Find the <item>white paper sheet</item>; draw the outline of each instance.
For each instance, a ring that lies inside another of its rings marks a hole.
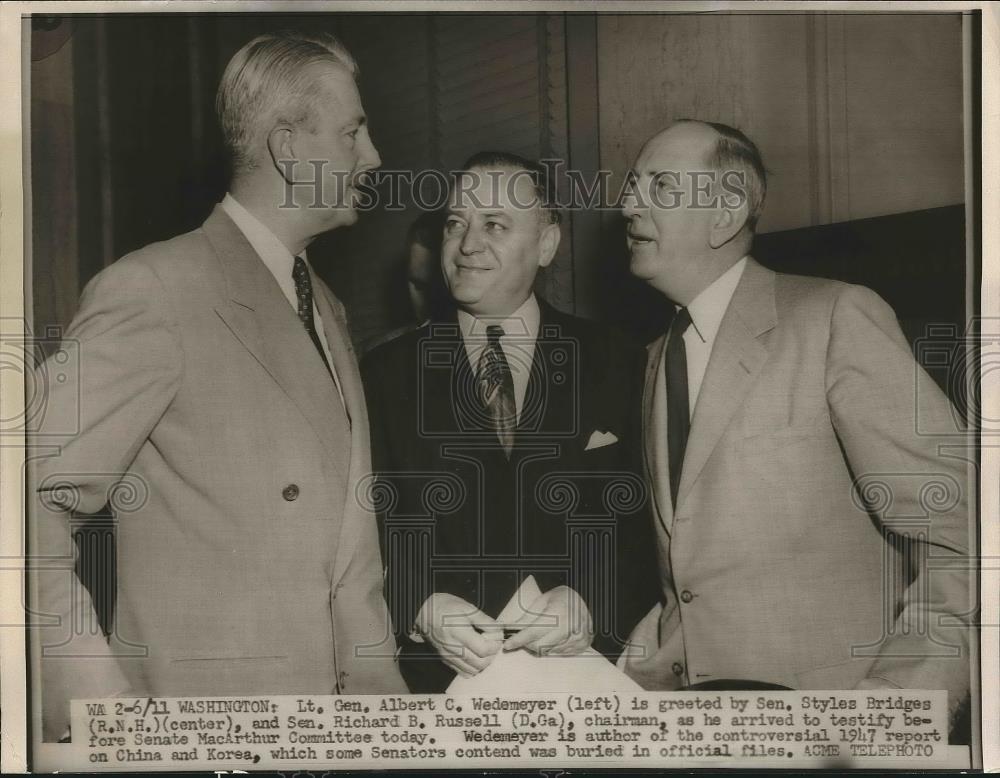
[[[471,694],[554,692],[582,692],[641,691],[641,687],[612,664],[600,653],[591,648],[582,654],[574,656],[536,656],[523,649],[511,652],[500,652],[486,669],[471,678],[457,677],[447,689],[447,693],[456,695]],[[517,621],[541,594],[534,576],[528,576],[496,620],[507,627]]]

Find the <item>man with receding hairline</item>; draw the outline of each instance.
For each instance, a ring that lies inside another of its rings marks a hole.
[[[406,691],[394,661],[395,644],[387,618],[375,519],[358,501],[356,484],[371,470],[367,411],[343,307],[312,269],[306,249],[316,236],[357,221],[357,198],[367,172],[379,166],[355,80],[357,68],[346,48],[328,34],[287,33],[261,36],[244,46],[230,61],[218,90],[217,111],[234,169],[228,193],[199,230],[146,247],[114,263],[89,283],[66,337],[79,345],[79,420],[74,419],[74,384],[52,382],[35,449],[35,552],[63,564],[36,574],[39,611],[59,618],[39,631],[44,732],[49,739],[65,733],[69,700],[82,697],[369,693]],[[118,511],[117,598],[110,646],[99,630],[77,634],[72,627],[92,608],[89,596],[74,581],[69,518],[100,510],[122,480],[144,485],[145,500]],[[79,433],[55,438],[49,432],[69,429],[78,420]]]
[[[962,564],[969,554],[967,475],[963,460],[940,451],[941,438],[916,434],[918,418],[928,429],[957,431],[947,399],[915,361],[891,309],[871,290],[835,281],[773,273],[749,256],[766,189],[766,174],[758,149],[742,132],[722,124],[682,120],[650,138],[639,153],[624,206],[631,272],[667,297],[677,310],[667,333],[650,345],[642,404],[645,472],[652,488],[662,583],[661,601],[636,628],[621,665],[648,690],[706,685],[742,689],[763,683],[799,689],[947,688],[954,708],[969,688],[969,581]],[[910,581],[885,535],[905,538],[913,559],[937,558]],[[878,504],[865,485],[885,481],[892,492],[892,505]],[[935,488],[945,499],[926,499]]]

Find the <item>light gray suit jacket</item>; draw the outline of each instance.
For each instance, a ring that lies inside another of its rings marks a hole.
[[[275,280],[230,218],[218,207],[200,229],[130,254],[102,272],[88,285],[66,337],[67,353],[79,355],[65,364],[50,359],[38,372],[49,393],[34,439],[33,485],[40,498],[35,502],[36,600],[45,626],[33,633],[42,647],[41,674],[46,735],[57,737],[65,728],[69,699],[131,691],[156,696],[406,692],[394,660],[395,646],[382,593],[383,572],[375,520],[358,489],[371,468],[368,421],[360,379],[341,304],[317,277],[312,282],[345,402]],[[74,557],[67,525],[71,509],[90,514],[109,502],[116,511],[118,590],[115,627],[109,647],[96,627],[90,599],[70,571]]]
[[[650,345],[643,404],[645,466],[654,499],[663,599],[637,628],[623,666],[645,688],[668,689],[718,679],[751,679],[803,689],[848,689],[867,676],[907,688],[949,689],[954,704],[969,686],[969,473],[970,441],[958,433],[949,402],[914,359],[891,309],[871,290],[833,281],[773,273],[750,259],[722,321],[694,412],[675,512],[669,495],[663,337]],[[910,587],[898,553],[883,539],[886,531],[909,539],[922,570]],[[960,443],[949,455],[939,444]]]

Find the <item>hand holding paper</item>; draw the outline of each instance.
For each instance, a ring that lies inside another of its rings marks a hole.
[[[502,639],[502,630],[496,622],[473,605],[454,595],[443,593],[434,593],[425,601],[416,618],[416,629],[435,647],[443,662],[464,677],[474,676],[487,667],[500,650]]]
[[[509,650],[497,653],[484,671],[472,677],[459,675],[448,688],[448,693],[457,695],[498,693],[577,692],[639,691],[640,686],[592,648],[588,648],[572,656],[549,654],[543,657],[537,656],[526,650]],[[522,623],[527,625],[540,615],[535,603],[548,606],[549,601],[543,597],[533,576],[528,576],[495,621],[500,625],[510,627]]]
[[[588,649],[593,639],[593,624],[591,615],[586,604],[576,591],[566,586],[559,586],[538,596],[528,607],[526,611],[513,626],[521,627],[520,631],[508,638],[503,645],[504,652],[523,648],[539,656],[580,654]]]

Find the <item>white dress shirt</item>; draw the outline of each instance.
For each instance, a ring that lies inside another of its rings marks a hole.
[[[221,206],[244,235],[251,246],[271,273],[293,310],[298,314],[298,303],[293,275],[294,257],[288,249],[269,228],[262,223],[231,195],[227,193],[222,202]],[[343,395],[326,336],[323,322],[316,305],[314,292],[313,309],[314,326],[343,404]],[[301,255],[308,265],[308,260],[304,251]]]
[[[477,317],[462,310],[458,310],[458,320],[468,358],[473,371],[477,371],[481,354],[487,343],[487,326],[502,325],[505,334],[501,337],[500,344],[511,371],[514,389],[517,418],[520,419],[530,375],[535,346],[540,326],[540,308],[533,293],[515,312],[505,317]]]
[[[693,416],[697,401],[716,337],[723,318],[746,266],[745,256],[699,294],[687,307],[692,323],[683,336],[686,350],[689,402],[689,413]]]

